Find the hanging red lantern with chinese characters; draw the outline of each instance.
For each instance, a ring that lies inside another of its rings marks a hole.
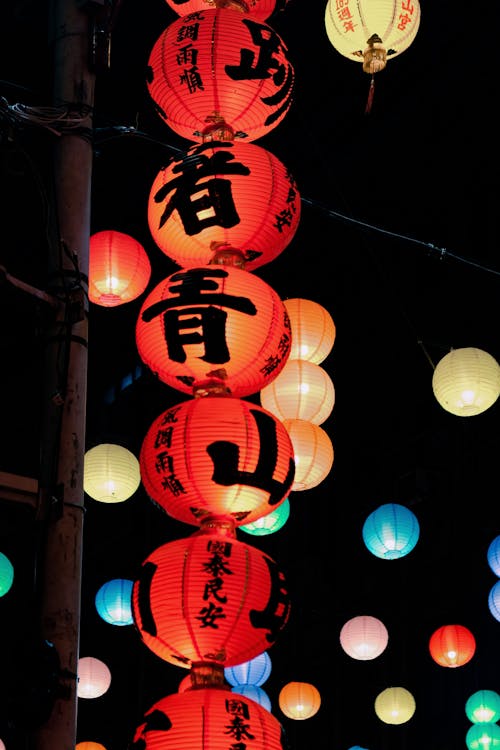
[[[248,14],[229,8],[212,8],[182,16],[167,27],[153,46],[149,59],[147,88],[159,115],[174,132],[190,141],[203,141],[223,125],[233,137],[252,141],[265,135],[277,126],[285,116],[291,104],[294,85],[294,70],[288,59],[288,50],[279,36],[271,27]]]
[[[236,539],[234,524],[215,519],[204,523],[200,530],[186,538],[164,544],[151,553],[142,566],[132,592],[132,603],[134,622],[145,645],[161,659],[189,669],[193,663],[204,662],[226,667],[247,661],[271,646],[286,625],[290,610],[289,596],[284,576],[274,561],[264,552]]]
[[[174,406],[158,416],[149,429],[143,441],[140,456],[141,480],[150,498],[171,516],[189,524],[200,525],[208,515],[230,516],[237,526],[259,519],[284,502],[292,484],[295,470],[293,448],[288,432],[277,418],[258,405],[233,397],[215,395],[192,399]]]
[[[290,348],[290,328],[288,314],[283,303],[275,291],[263,280],[247,271],[236,267],[217,265],[209,265],[175,272],[158,284],[143,303],[136,326],[136,341],[139,354],[143,361],[163,382],[190,395],[219,386],[236,397],[244,397],[257,392],[279,374],[288,359]]]
[[[213,7],[230,8],[243,12],[248,13],[254,18],[261,20],[265,20],[269,18],[276,12],[283,10],[287,4],[289,0],[165,0],[168,4],[179,16],[183,16],[198,11]]]
[[[231,246],[241,254],[246,270],[252,270],[275,259],[291,241],[297,229],[301,211],[300,197],[294,179],[282,163],[270,152],[252,143],[207,141],[173,157],[167,166],[159,172],[152,185],[148,203],[148,222],[153,239],[163,252],[182,267],[190,267],[212,263],[217,250]]]

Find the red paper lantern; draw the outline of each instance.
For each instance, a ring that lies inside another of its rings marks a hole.
[[[199,526],[208,515],[231,516],[237,526],[259,519],[284,502],[293,482],[295,472],[293,446],[287,430],[275,416],[259,406],[234,397],[209,396],[201,398],[195,398],[172,407],[157,417],[147,432],[142,445],[140,456],[141,479],[150,498],[175,519]]]
[[[201,530],[186,538],[167,543],[153,551],[143,564],[138,578],[134,583],[132,598],[134,621],[145,645],[162,659],[182,667],[190,668],[194,662],[210,662],[225,667],[241,663],[253,658],[271,646],[283,629],[289,617],[290,603],[284,576],[274,561],[264,552],[236,539],[233,530],[225,533],[219,522],[214,522],[213,530]]]
[[[246,270],[251,270],[271,261],[281,253],[294,237],[300,218],[301,201],[294,179],[284,165],[270,152],[254,144],[247,143],[207,141],[173,157],[167,166],[159,172],[152,185],[148,205],[148,222],[153,239],[163,252],[182,267],[190,267],[212,263],[215,253],[226,247],[234,248],[240,253]]]
[[[180,16],[186,15],[191,13],[213,7],[230,8],[251,14],[252,18],[257,18],[261,20],[266,20],[275,12],[283,10],[287,4],[288,0],[166,0],[169,6]]]
[[[131,750],[206,750],[229,750],[238,748],[251,750],[284,750],[283,731],[280,723],[270,712],[253,700],[232,692],[229,688],[200,688],[166,696],[153,705],[146,713],[142,724],[137,728]]]
[[[136,326],[136,341],[139,354],[144,362],[163,382],[190,395],[216,383],[236,397],[244,397],[256,392],[278,375],[285,364],[290,352],[290,326],[286,308],[277,294],[266,282],[245,270],[229,266],[209,265],[175,272],[158,284],[144,301]]]
[[[432,635],[429,642],[429,647],[430,653],[434,661],[441,666],[455,668],[463,665],[469,662],[472,658],[476,649],[476,641],[471,631],[463,625],[444,625],[436,630]]]
[[[114,307],[132,301],[141,295],[146,288],[151,276],[151,267],[149,259],[143,246],[132,237],[121,232],[110,230],[105,230],[93,234],[90,238],[89,249],[89,287],[88,292],[90,302],[106,307]]]
[[[271,27],[248,14],[228,8],[215,8],[188,14],[170,24],[158,38],[150,54],[147,87],[159,114],[173,131],[190,141],[203,141],[222,124],[229,128],[233,137],[252,141],[267,134],[281,122],[290,107],[294,83],[294,71],[288,59],[288,50],[281,38]]]

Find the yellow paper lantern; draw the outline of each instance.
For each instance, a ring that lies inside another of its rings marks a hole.
[[[291,298],[283,301],[289,315],[292,337],[292,342],[290,354],[290,359],[298,359],[307,360],[316,364],[321,364],[331,352],[336,338],[336,327],[332,317],[326,308],[314,301],[302,298]]]
[[[443,409],[455,415],[464,417],[477,415],[485,411],[495,403],[500,393],[500,366],[493,356],[483,350],[472,347],[453,349],[440,360],[434,370],[432,381],[432,387],[435,398]]]
[[[327,372],[321,366],[305,360],[298,359],[288,360],[284,367],[275,379],[260,391],[260,402],[265,409],[273,414],[281,421],[288,419],[300,419],[320,425],[330,416],[335,402],[335,391],[333,382]]]
[[[116,503],[125,501],[131,497],[139,487],[141,479],[139,462],[132,452],[122,446],[108,443],[102,443],[88,450],[84,457],[84,491],[95,500],[106,503]]]
[[[105,663],[99,659],[90,656],[78,658],[78,675],[77,694],[78,698],[93,699],[101,696],[105,694],[109,688],[111,683],[111,672]]]
[[[321,704],[321,697],[317,688],[312,683],[292,681],[285,685],[281,690],[279,694],[279,706],[282,712],[289,718],[296,720],[302,720],[309,719],[317,713]]]
[[[402,687],[389,687],[384,690],[376,697],[375,704],[375,712],[379,719],[385,723],[393,725],[397,725],[405,723],[411,719],[416,709],[416,704],[413,695],[406,689]]]
[[[282,422],[288,432],[293,446],[295,466],[295,478],[291,487],[291,491],[303,491],[317,486],[324,480],[331,470],[334,459],[334,451],[331,439],[323,428],[309,421],[297,419],[287,419]]]

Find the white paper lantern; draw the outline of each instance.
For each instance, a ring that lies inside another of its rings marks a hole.
[[[343,649],[348,655],[357,660],[372,660],[379,656],[385,649],[388,643],[388,632],[383,622],[375,617],[366,615],[360,615],[352,618],[345,623],[340,632],[340,642]]]
[[[78,698],[93,699],[101,696],[105,694],[109,688],[111,683],[111,672],[104,662],[94,657],[80,657],[78,663],[78,677],[77,694]]]
[[[102,443],[88,450],[84,457],[84,491],[95,500],[106,503],[117,503],[125,501],[131,497],[139,487],[141,479],[139,462],[132,452],[120,445],[106,443]]]

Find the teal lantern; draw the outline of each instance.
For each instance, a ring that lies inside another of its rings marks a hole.
[[[238,527],[243,531],[251,535],[260,536],[268,535],[276,532],[284,526],[290,515],[290,506],[289,499],[285,497],[285,500],[276,508],[265,516],[261,517],[250,523]]]
[[[270,699],[267,693],[259,686],[251,684],[247,684],[245,685],[238,685],[231,688],[231,692],[239,694],[258,703],[262,707],[270,712],[272,707]]]
[[[490,567],[492,571],[496,576],[500,577],[500,535],[499,535],[493,539],[489,546],[487,550],[487,560]]]
[[[492,750],[495,748],[500,748],[500,726],[495,723],[476,723],[471,726],[466,735],[465,742],[469,750]]]
[[[96,595],[95,600],[96,609],[101,618],[108,623],[118,626],[125,626],[133,623],[132,608],[132,596],[133,580],[118,578],[110,580],[101,586]]]
[[[0,597],[8,593],[12,585],[14,576],[14,569],[12,564],[6,555],[0,552]]]
[[[365,545],[372,554],[382,559],[393,560],[403,557],[413,550],[419,538],[420,530],[418,521],[413,512],[403,505],[395,503],[388,503],[380,506],[368,516],[363,525],[362,534]]]
[[[500,718],[500,695],[496,692],[492,690],[478,690],[469,697],[465,705],[465,711],[468,718],[472,723],[476,724],[492,723],[497,722]]]
[[[260,686],[269,678],[271,671],[271,660],[267,651],[265,651],[248,661],[224,669],[224,675],[227,682],[232,686],[253,685]]]

